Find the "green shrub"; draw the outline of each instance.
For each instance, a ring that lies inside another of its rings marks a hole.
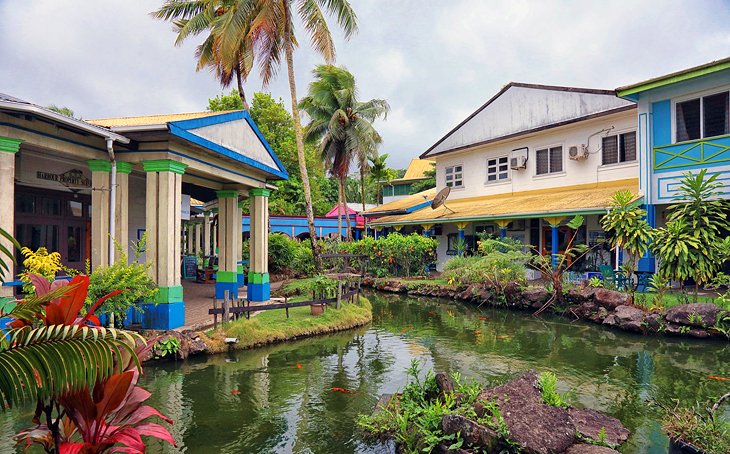
[[[279,272],[291,268],[291,265],[294,258],[294,251],[297,246],[298,241],[290,238],[284,234],[278,233],[273,233],[269,235],[268,247],[269,263],[269,270],[272,272]]]
[[[140,263],[140,257],[145,245],[144,236],[140,241],[134,244],[134,258],[128,265],[128,256],[120,245],[115,242],[116,254],[116,262],[111,266],[99,266],[91,272],[87,269],[89,277],[89,287],[86,302],[87,309],[100,298],[115,290],[122,289],[123,292],[108,299],[95,312],[99,314],[114,314],[116,325],[120,325],[130,307],[142,313],[141,304],[154,302],[158,290],[157,286],[149,274],[151,263]]]
[[[543,401],[545,404],[550,406],[567,408],[568,405],[563,396],[558,393],[557,388],[557,378],[555,374],[551,372],[543,372],[538,377],[538,386],[541,392]]]
[[[376,239],[367,237],[359,241],[340,244],[340,252],[361,255],[366,255],[369,259],[366,271],[379,277],[423,275],[427,266],[436,260],[436,250],[438,243],[436,239],[415,234],[405,235],[395,232]]]
[[[525,249],[525,245],[520,241],[509,237],[501,238],[497,238],[490,234],[481,234],[478,243],[478,253],[482,255],[488,255],[494,252],[500,252],[504,253],[511,252],[521,252]]]
[[[465,257],[452,257],[444,266],[443,278],[464,284],[485,283],[493,287],[500,289],[512,282],[524,285],[526,281],[525,273],[526,269],[525,264],[528,259],[528,255],[520,251],[514,251],[504,252],[494,251],[485,256]]]
[[[291,268],[294,273],[299,275],[310,276],[314,274],[315,268],[312,249],[311,248],[311,240],[303,240],[305,241],[298,242],[293,251],[293,258],[291,264]]]

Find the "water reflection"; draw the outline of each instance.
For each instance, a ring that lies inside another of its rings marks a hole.
[[[457,371],[485,382],[499,382],[525,369],[552,370],[559,375],[561,391],[574,390],[573,400],[578,404],[603,410],[621,419],[633,432],[624,453],[667,453],[667,443],[660,430],[657,413],[645,400],[654,399],[666,404],[676,397],[686,405],[725,393],[724,383],[707,379],[708,375],[730,376],[730,347],[725,343],[650,338],[608,331],[583,323],[496,310],[485,310],[446,301],[373,294],[374,325],[354,331],[232,354],[148,367],[142,384],[153,393],[153,403],[176,422],[172,432],[179,444],[177,449],[153,443],[149,452],[186,452],[257,453],[280,452],[313,453],[357,453],[388,452],[387,447],[362,440],[355,431],[356,415],[370,411],[380,394],[397,390],[405,384],[404,372],[412,358],[419,358],[427,369],[433,367],[441,371]],[[0,453],[12,449],[6,440],[29,419],[29,412],[16,412],[0,417]],[[332,388],[342,388],[352,392],[337,392]]]

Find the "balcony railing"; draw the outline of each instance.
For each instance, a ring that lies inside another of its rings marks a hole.
[[[725,164],[730,164],[730,135],[725,135],[708,138],[654,147],[653,151],[654,155],[653,164],[653,168],[655,172],[663,172],[686,169],[709,167]]]

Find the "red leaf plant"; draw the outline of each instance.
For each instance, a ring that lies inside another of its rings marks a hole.
[[[148,420],[154,416],[170,424],[171,420],[152,407],[143,404],[152,394],[137,385],[141,370],[137,358],[144,356],[154,346],[154,340],[135,346],[134,356],[125,350],[120,351],[121,356],[114,368],[117,372],[102,381],[97,382],[93,389],[84,389],[59,396],[47,403],[39,400],[33,420],[38,426],[20,432],[15,438],[27,448],[34,444],[41,445],[48,453],[69,454],[93,454],[106,452],[129,453],[144,453],[146,446],[141,437],[146,436],[157,438],[175,445],[174,439],[166,428]],[[43,304],[45,311],[36,313],[36,320],[19,318],[14,321],[12,327],[31,325],[40,319],[44,325],[99,325],[99,320],[93,313],[107,299],[121,292],[117,290],[101,298],[89,308],[85,316],[80,315],[88,292],[89,278],[85,275],[77,275],[69,283],[57,281],[50,285],[44,278],[30,275],[38,298],[66,285],[69,290],[61,296]],[[46,423],[40,423],[40,416],[46,413]]]

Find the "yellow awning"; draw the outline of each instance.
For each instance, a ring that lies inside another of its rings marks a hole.
[[[635,194],[638,194],[638,179],[622,180],[503,194],[459,199],[447,199],[446,204],[434,210],[429,206],[410,213],[388,215],[372,220],[370,225],[414,224],[507,219],[529,218],[581,214],[603,214],[610,205],[610,200],[617,191],[628,190]]]

